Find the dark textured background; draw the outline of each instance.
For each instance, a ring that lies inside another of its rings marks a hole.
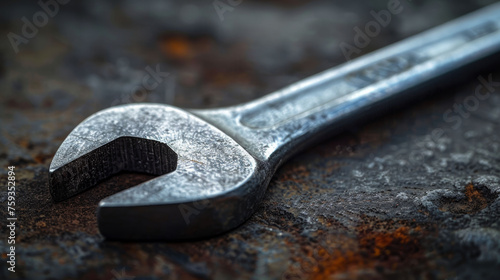
[[[203,279],[207,278],[300,279],[390,278],[421,279],[495,279],[500,269],[500,136],[500,100],[499,89],[458,125],[444,121],[442,114],[472,94],[478,85],[477,74],[500,82],[500,65],[457,78],[455,86],[435,88],[426,99],[384,113],[382,117],[359,125],[294,157],[277,172],[258,211],[249,221],[234,231],[211,239],[177,243],[125,243],[104,241],[97,228],[95,210],[100,199],[152,177],[139,174],[123,174],[110,179],[91,190],[59,204],[52,203],[48,190],[48,167],[55,152],[68,133],[86,117],[99,110],[114,105],[137,102],[160,102],[182,107],[203,108],[229,105],[247,101],[345,61],[339,42],[353,43],[355,25],[361,28],[372,19],[370,12],[384,9],[389,1],[351,1],[344,3],[287,0],[243,2],[219,18],[211,2],[161,1],[94,1],[69,2],[16,53],[6,37],[10,31],[21,35],[22,17],[31,18],[40,8],[35,1],[2,1],[0,12],[0,163],[1,169],[0,218],[1,279],[65,278],[70,279]],[[404,9],[362,51],[369,52],[484,6],[494,1],[415,1],[401,1]],[[7,172],[8,165],[16,165],[18,226],[16,247],[17,265],[15,274],[6,270],[7,229],[5,225]],[[158,68],[171,74],[150,92],[140,91],[146,67]],[[440,138],[430,136],[437,128],[445,132]]]

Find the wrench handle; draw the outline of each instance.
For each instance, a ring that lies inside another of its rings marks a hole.
[[[354,118],[387,101],[421,92],[419,85],[442,82],[441,78],[474,62],[483,59],[500,51],[500,4],[494,4],[402,41],[300,81],[268,95],[245,104],[227,108],[208,110],[193,110],[192,112],[211,123],[231,136],[257,158],[277,166],[288,156],[326,131],[332,131]]]

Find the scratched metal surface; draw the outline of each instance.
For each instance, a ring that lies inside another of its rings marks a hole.
[[[269,182],[271,175],[267,170],[267,165],[259,162],[234,140],[213,126],[186,111],[162,104],[141,104],[118,106],[101,111],[86,119],[71,132],[58,149],[51,163],[49,171],[50,191],[55,201],[62,201],[93,187],[100,181],[121,171],[140,172],[155,175],[163,175],[103,199],[99,204],[98,221],[100,232],[106,238],[117,240],[164,240],[197,238],[215,235],[234,228],[247,220],[257,207],[257,203],[263,196],[264,181]]]
[[[257,212],[242,227],[221,236],[192,242],[164,243],[125,243],[105,241],[98,233],[95,212],[98,200],[153,177],[141,174],[121,174],[70,200],[54,204],[48,191],[48,167],[56,150],[70,131],[90,114],[113,105],[140,102],[160,102],[182,107],[208,108],[235,104],[261,96],[295,81],[346,61],[337,45],[341,42],[353,43],[354,27],[363,27],[373,19],[369,12],[384,10],[389,2],[336,4],[323,2],[278,1],[270,3],[245,1],[224,14],[222,22],[211,3],[180,4],[156,1],[144,6],[131,2],[83,3],[69,2],[15,54],[8,40],[1,40],[0,164],[2,168],[1,185],[6,186],[6,165],[16,165],[18,189],[17,265],[15,274],[6,270],[6,228],[2,226],[0,244],[2,250],[1,275],[10,279],[62,278],[76,279],[161,279],[252,278],[256,279],[393,278],[427,279],[440,278],[471,278],[494,279],[500,265],[500,201],[499,140],[500,98],[496,84],[490,83],[491,94],[474,109],[453,112],[455,104],[464,104],[486,80],[500,81],[500,70],[495,66],[461,81],[455,86],[437,89],[426,99],[387,113],[382,117],[357,126],[294,157],[276,173]],[[417,3],[402,1],[403,9],[360,53],[368,52],[486,5],[489,1],[424,1]],[[12,3],[0,8],[2,33],[21,33],[23,15],[30,18],[41,8],[35,4]],[[0,200],[5,206],[6,194],[3,186]],[[149,75],[153,78],[145,85],[142,80]],[[6,217],[5,207],[0,207],[1,217]]]
[[[232,139],[214,128],[205,122],[181,110],[161,105],[145,105],[141,104],[115,107],[102,111],[81,123],[65,140],[50,166],[51,170],[61,170],[64,164],[71,162],[103,145],[124,136],[141,138],[160,142],[166,144],[177,153],[175,172],[164,178],[172,182],[167,188],[156,180],[151,180],[142,185],[143,190],[138,190],[133,194],[124,193],[123,196],[113,196],[106,200],[109,204],[118,203],[121,199],[131,203],[147,202],[152,204],[159,203],[166,198],[173,202],[186,200],[191,197],[205,197],[218,193],[229,191],[240,183],[248,179],[256,167],[255,160]],[[60,171],[60,180],[61,189],[54,191],[66,192],[64,171]],[[130,171],[145,172],[154,169],[149,166],[140,166]],[[139,161],[145,165],[149,164],[146,159],[142,160],[138,157],[127,161]],[[83,167],[88,165],[82,164],[71,168]],[[108,168],[103,164],[99,164],[101,169]],[[81,182],[74,181],[75,188]],[[107,164],[114,165],[111,158]],[[162,166],[161,162],[157,162],[157,166]],[[167,172],[151,172],[161,174]],[[159,157],[155,160],[165,160]],[[72,172],[77,174],[79,169]],[[154,192],[154,196],[147,192]],[[184,185],[186,188],[177,188]],[[89,170],[84,172],[93,172]]]

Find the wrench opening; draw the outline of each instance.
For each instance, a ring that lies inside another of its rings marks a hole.
[[[94,186],[100,182],[122,171],[144,173],[159,176],[175,171],[177,167],[178,155],[166,144],[158,141],[130,136],[123,136],[101,146],[66,164],[54,170],[51,170],[52,175],[50,176],[51,192],[54,201],[59,202],[84,191]]]

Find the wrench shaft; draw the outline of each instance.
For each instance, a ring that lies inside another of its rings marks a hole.
[[[331,131],[370,110],[374,106],[418,92],[419,86],[431,83],[442,83],[441,79],[474,62],[499,52],[500,48],[500,4],[495,4],[435,28],[303,80],[278,91],[248,103],[233,107],[211,110],[197,110],[191,111],[213,124],[235,139],[258,159],[277,165],[303,145],[326,131]]]

